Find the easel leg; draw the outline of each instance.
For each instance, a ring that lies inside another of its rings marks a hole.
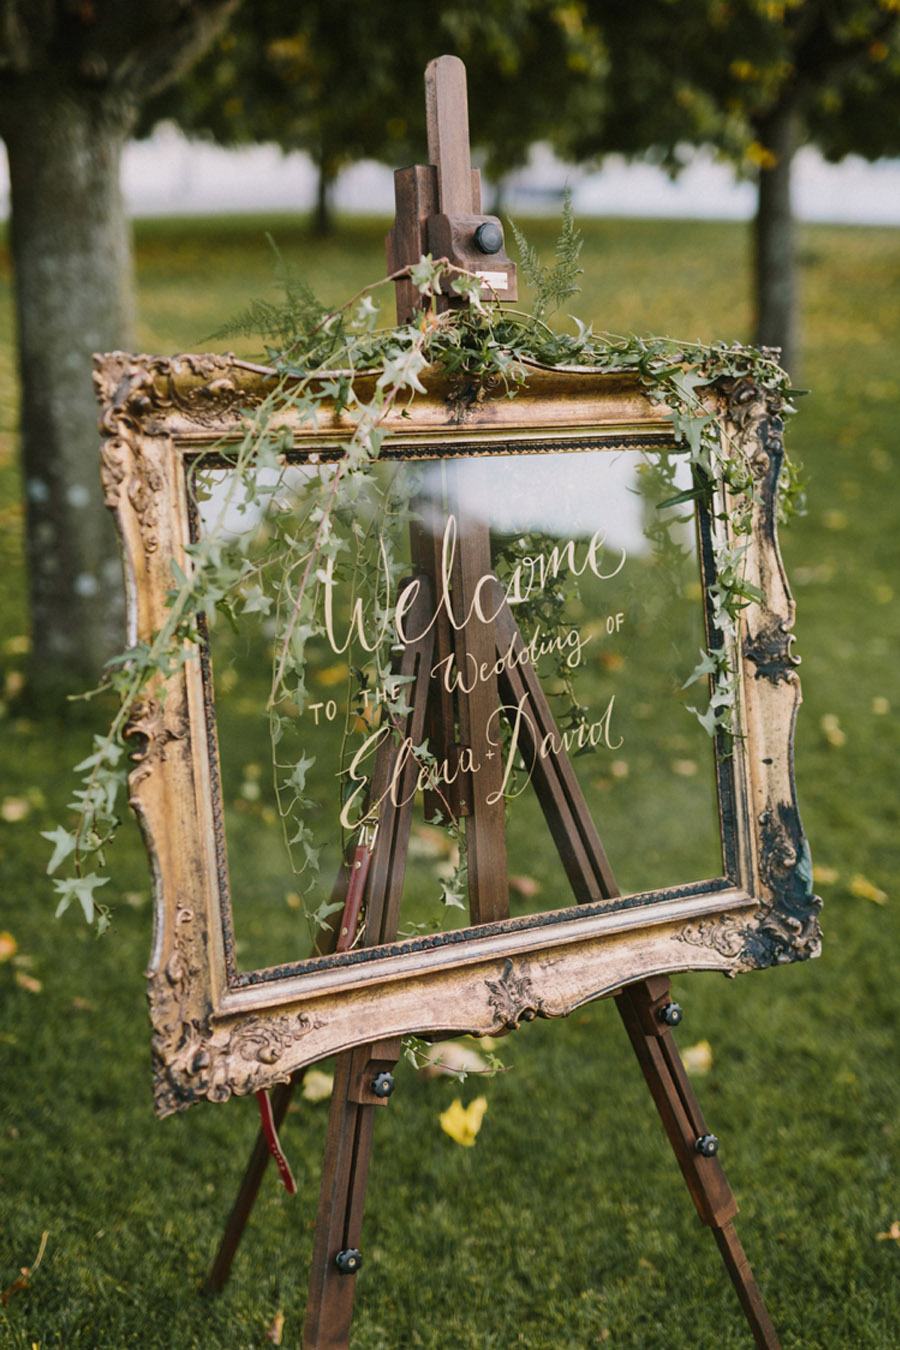
[[[337,1060],[327,1136],[303,1338],[303,1350],[342,1350],[348,1343],[355,1291],[355,1277],[363,1261],[359,1250],[369,1163],[372,1149],[375,1111],[386,1104],[394,1083],[390,1071],[400,1054],[400,1041],[390,1041],[345,1052]]]
[[[260,1129],[214,1260],[203,1288],[205,1293],[220,1293],[227,1281],[233,1260],[257,1196],[270,1156],[265,1136]],[[286,1114],[295,1088],[304,1075],[302,1071],[287,1083],[276,1085],[272,1092],[272,1109],[276,1128],[280,1127]]]
[[[780,1343],[748,1261],[732,1224],[738,1207],[723,1170],[716,1157],[717,1141],[708,1131],[666,1018],[671,1005],[669,980],[665,977],[655,977],[627,987],[616,998],[616,1003],[701,1221],[711,1227],[758,1347],[768,1350],[778,1350]]]

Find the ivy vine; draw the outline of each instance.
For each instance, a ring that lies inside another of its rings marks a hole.
[[[308,286],[285,271],[280,302],[257,301],[216,336],[261,336],[274,377],[268,395],[247,421],[239,443],[215,450],[227,459],[226,484],[213,520],[187,548],[186,569],[174,566],[166,623],[149,639],[135,644],[108,664],[98,691],[112,692],[117,706],[110,724],[75,770],[81,777],[71,803],[75,822],[47,832],[59,916],[75,902],[101,933],[109,924],[109,911],[96,894],[108,881],[105,856],[120,824],[129,761],[128,724],[142,698],[196,657],[205,624],[219,614],[237,625],[249,614],[264,617],[272,634],[272,667],[267,706],[276,800],[294,871],[314,874],[319,858],[306,818],[312,807],[305,782],[313,761],[291,743],[298,716],[307,705],[307,644],[321,633],[322,590],[339,575],[379,636],[367,669],[351,669],[342,756],[345,765],[352,716],[359,720],[369,705],[367,691],[379,690],[380,716],[395,728],[407,710],[404,682],[391,672],[390,597],[403,569],[398,542],[410,515],[409,490],[396,478],[386,488],[376,474],[388,413],[426,391],[421,378],[429,366],[469,386],[489,383],[513,397],[527,378],[526,362],[635,375],[652,401],[666,405],[675,437],[691,465],[694,485],[661,503],[669,508],[702,498],[715,513],[721,485],[728,487],[733,544],[715,543],[716,579],[709,592],[716,638],[685,682],[709,687],[707,705],[691,709],[709,734],[735,734],[735,675],[727,656],[741,608],[759,596],[743,574],[756,480],[740,452],[722,440],[702,393],[714,380],[751,378],[785,415],[793,411],[788,379],[771,352],[737,344],[707,346],[664,338],[598,333],[578,319],[565,331],[546,322],[552,311],[578,288],[580,240],[567,202],[553,266],[545,268],[517,229],[523,273],[536,293],[531,311],[495,305],[477,277],[431,256],[364,289],[336,309],[321,305]],[[286,457],[291,441],[275,417],[288,409],[299,423],[314,424],[325,404],[338,407],[352,427],[335,460],[298,483]],[[420,308],[408,324],[380,326],[380,299],[400,277],[409,277],[419,294]],[[454,835],[459,861],[443,885],[444,905],[465,906],[465,839],[447,808],[436,819]],[[790,466],[781,479],[780,510],[785,515],[802,501],[796,471]],[[544,629],[560,623],[565,596],[550,587],[541,599]],[[255,528],[235,532],[225,526],[231,512],[261,505]],[[192,470],[191,489],[198,504],[210,495],[202,456]],[[557,675],[571,697],[566,717],[578,720],[579,709],[562,664]],[[326,902],[308,915],[314,931],[325,924],[332,907]],[[371,393],[363,397],[358,373],[377,373]],[[414,751],[426,772],[433,759],[425,742]],[[467,303],[447,309],[438,302],[448,294]],[[379,565],[366,565],[377,532]],[[505,543],[498,557],[498,569],[512,562]],[[651,469],[665,474],[664,456]],[[377,497],[377,512],[362,507]]]

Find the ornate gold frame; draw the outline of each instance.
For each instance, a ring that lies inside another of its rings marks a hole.
[[[775,539],[775,489],[782,456],[781,421],[758,387],[748,380],[722,382],[708,397],[722,430],[747,452],[759,485],[746,568],[764,598],[742,612],[738,645],[740,736],[730,755],[721,744],[717,758],[727,876],[709,882],[465,930],[449,938],[417,939],[239,976],[230,957],[230,914],[223,914],[219,873],[224,852],[214,715],[202,660],[191,660],[169,680],[165,699],[150,693],[133,711],[131,727],[137,743],[129,800],[140,821],[153,872],[155,929],[148,974],[157,1112],[163,1116],[201,1099],[222,1100],[284,1081],[297,1069],[335,1051],[397,1035],[453,1032],[496,1033],[536,1016],[565,1016],[578,1006],[649,975],[702,968],[734,973],[819,954],[818,908],[793,786],[792,741],[800,690],[791,649],[794,608]],[[183,461],[206,447],[240,437],[248,412],[273,389],[273,372],[228,356],[137,357],[115,353],[96,358],[95,382],[102,409],[101,471],[106,500],[115,513],[124,553],[131,642],[150,637],[163,624],[174,559],[182,565],[190,530]],[[389,418],[384,453],[472,455],[514,446],[518,452],[581,447],[664,449],[675,445],[665,409],[650,402],[632,376],[532,367],[518,395],[453,388],[435,371],[424,377],[429,392]],[[348,430],[336,413],[312,432],[287,410],[280,420],[293,434],[296,454],[334,452]]]

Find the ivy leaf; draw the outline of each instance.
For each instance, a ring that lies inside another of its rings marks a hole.
[[[700,661],[691,674],[680,688],[685,689],[705,676],[710,675],[715,675],[718,668],[717,660],[708,652],[701,650],[700,655]]]
[[[422,295],[440,294],[440,278],[442,270],[441,264],[435,262],[430,254],[421,256],[418,262],[410,266],[409,271],[410,280]]]
[[[368,332],[373,331],[377,322],[379,310],[371,295],[366,295],[358,304],[354,317],[354,322]]]
[[[692,488],[684,490],[668,498],[657,505],[656,510],[661,510],[705,497],[709,491],[709,484],[701,484]]]
[[[84,877],[68,877],[54,882],[54,888],[60,896],[56,911],[56,918],[66,911],[73,900],[78,900],[83,910],[86,921],[92,923],[95,915],[94,891],[109,882],[110,878],[92,873]]]
[[[695,390],[700,386],[704,386],[710,384],[710,377],[705,373],[694,368],[686,370],[679,368],[670,374],[670,379],[680,396],[689,401],[694,399]]]
[[[241,613],[251,613],[258,612],[268,616],[273,604],[273,597],[266,595],[257,584],[247,589],[244,595],[244,603]]]
[[[714,707],[710,704],[705,713],[701,713],[696,707],[691,706],[687,710],[695,715],[700,724],[710,737],[714,737],[720,723],[720,719],[719,715]]]
[[[59,866],[76,848],[77,838],[75,834],[65,830],[62,826],[58,826],[52,831],[41,832],[41,836],[53,844],[54,848],[46,869],[47,874],[52,874]]]
[[[292,772],[284,782],[284,787],[293,789],[300,795],[305,789],[308,770],[315,764],[315,757],[302,756],[295,764]]]
[[[97,768],[103,764],[107,764],[114,767],[118,762],[123,752],[121,747],[108,737],[94,736],[94,742],[96,749],[94,753],[75,765],[75,772],[82,772]]]
[[[441,901],[446,907],[458,908],[462,910],[466,909],[466,903],[462,888],[462,879],[457,874],[442,884]]]
[[[381,374],[377,382],[378,388],[391,387],[397,389],[408,388],[423,394],[427,392],[418,377],[420,372],[427,364],[427,359],[419,348],[396,349],[385,357]]]

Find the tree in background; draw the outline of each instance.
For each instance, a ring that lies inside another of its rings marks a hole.
[[[234,21],[187,80],[147,106],[143,126],[171,117],[189,134],[206,134],[227,145],[265,141],[310,153],[319,173],[313,228],[320,234],[331,229],[330,191],[340,169],[367,157],[395,166],[426,159],[421,76],[430,58],[445,53],[457,54],[467,63],[473,136],[484,155],[486,172],[496,179],[523,163],[533,142],[548,136],[564,108],[595,123],[602,115],[604,57],[596,32],[584,20],[581,5],[551,0],[461,0],[433,7],[411,0],[309,0],[299,6],[279,0],[245,0]]]
[[[26,537],[32,632],[32,685],[39,688],[94,676],[102,660],[122,645],[121,567],[112,527],[102,503],[97,472],[97,411],[91,384],[91,353],[130,346],[133,305],[131,242],[119,182],[121,151],[135,124],[141,100],[176,78],[197,58],[226,19],[237,0],[0,0],[0,135],[6,143],[11,178],[11,244],[21,387],[22,456],[27,498]]]
[[[641,0],[638,23],[633,10],[612,0],[584,0],[587,19],[601,30],[609,56],[605,120],[590,126],[566,117],[555,139],[562,151],[582,160],[615,150],[633,156],[652,150],[674,172],[680,167],[682,146],[711,143],[759,179],[754,230],[754,290],[757,342],[781,348],[785,367],[795,371],[798,357],[798,296],[794,215],[791,202],[791,179],[796,150],[811,141],[834,159],[851,152],[873,157],[900,151],[900,0]]]

